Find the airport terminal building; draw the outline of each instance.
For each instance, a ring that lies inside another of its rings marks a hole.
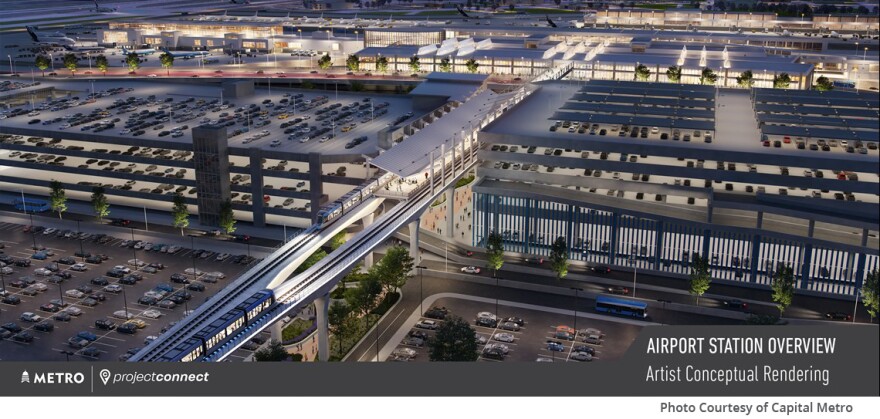
[[[639,269],[686,277],[694,253],[708,257],[714,278],[744,285],[768,286],[777,266],[791,264],[798,279],[797,287],[803,291],[852,297],[870,270],[878,267],[878,225],[880,210],[877,95],[873,93],[721,89],[703,86],[595,80],[584,83],[544,82],[528,99],[480,132],[482,162],[475,181],[472,244],[481,248],[489,231],[502,233],[506,250],[524,256],[549,256],[551,242],[558,237],[567,237],[573,260],[625,270]]]

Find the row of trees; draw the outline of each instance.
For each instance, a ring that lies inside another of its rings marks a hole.
[[[340,356],[344,353],[344,341],[354,338],[366,316],[378,307],[384,298],[391,298],[411,278],[414,267],[414,260],[410,255],[408,249],[401,246],[392,246],[381,260],[365,272],[356,267],[346,278],[343,283],[355,282],[357,286],[343,289],[344,302],[335,301],[328,309],[328,321],[330,330],[337,339],[339,345],[338,352]]]
[[[702,69],[699,79],[700,85],[714,85],[718,79],[718,75],[710,68],[707,67]],[[754,86],[754,74],[750,69],[741,73],[735,78],[739,87],[750,88]],[[773,83],[774,88],[786,89],[790,87],[792,81],[790,76],[786,73],[781,73],[774,76]],[[682,66],[669,66],[666,72],[667,79],[671,82],[676,83],[680,83],[682,79]],[[635,69],[634,74],[634,78],[639,81],[648,81],[652,73],[648,67],[640,63]],[[817,79],[817,90],[829,90],[833,87],[829,79],[823,76]]]
[[[793,270],[790,265],[778,266],[771,283],[772,295],[772,300],[776,303],[781,315],[792,302],[795,286]],[[699,305],[699,299],[710,287],[712,280],[708,259],[698,254],[694,254],[692,258],[689,284],[691,294],[695,296],[697,305]],[[862,300],[873,320],[880,311],[880,288],[878,288],[878,270],[874,269],[867,277],[861,290]],[[569,266],[568,253],[568,245],[564,237],[558,237],[551,246],[549,261],[551,270],[556,274],[557,279],[562,279],[567,275]],[[503,256],[504,249],[502,236],[496,232],[489,232],[486,243],[487,268],[493,269],[493,278],[504,263]]]
[[[359,56],[355,54],[350,54],[346,60],[346,66],[349,71],[359,71],[361,62]],[[388,61],[386,57],[379,57],[376,62],[376,70],[382,73],[388,72]],[[453,68],[449,58],[442,58],[438,66],[438,70],[442,72],[452,72]],[[465,61],[465,65],[469,73],[476,73],[481,65],[473,58]],[[421,65],[419,57],[414,56],[410,58],[409,67],[414,74],[421,70]],[[330,59],[329,55],[325,55],[319,62],[319,66],[323,69],[329,68],[330,64]]]
[[[178,193],[172,198],[172,212],[173,226],[180,229],[182,236],[185,230],[189,225],[189,213],[185,198],[182,194]],[[66,191],[61,182],[53,179],[50,183],[49,205],[52,211],[56,212],[61,220],[62,214],[68,210]],[[96,217],[100,222],[110,215],[110,207],[105,188],[101,186],[95,186],[92,190],[90,201]],[[234,233],[236,222],[231,202],[227,200],[221,204],[219,225],[226,234]]]
[[[75,75],[79,67],[79,58],[73,53],[67,53],[61,58],[63,66],[71,72],[71,75]],[[125,56],[124,61],[129,70],[133,72],[140,68],[141,60],[137,53],[131,52]],[[50,57],[43,55],[38,55],[35,59],[35,65],[45,76],[45,72],[52,64]],[[163,68],[165,68],[167,73],[170,74],[170,70],[174,63],[174,56],[168,53],[163,53],[158,57]],[[105,75],[109,67],[109,62],[106,56],[102,55],[95,56],[95,67]]]

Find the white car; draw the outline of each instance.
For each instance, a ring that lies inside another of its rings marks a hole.
[[[471,274],[478,274],[481,272],[480,268],[473,266],[466,266],[468,267],[463,267],[461,268],[461,272]]]
[[[157,74],[148,74],[147,77],[153,78],[158,77]]]
[[[131,259],[127,261],[128,265],[140,267],[146,266],[146,262],[140,259]],[[121,266],[122,265],[118,265],[117,268]]]
[[[484,351],[484,352],[493,349],[497,349],[501,350],[502,353],[506,355],[509,353],[509,348],[507,345],[500,343],[490,343],[485,346]]]
[[[129,320],[135,317],[134,316],[133,314],[124,310],[118,310],[113,313],[113,317],[121,319]]]
[[[76,263],[70,267],[70,270],[81,272],[85,271],[89,268],[86,267],[88,266],[83,263]]]
[[[493,337],[494,340],[502,342],[506,342],[509,343],[514,341],[515,339],[514,335],[509,333],[496,333]]]
[[[172,254],[176,253],[181,250],[181,246],[175,245],[173,245],[168,247],[167,252],[168,254]]]
[[[82,310],[77,307],[73,306],[70,306],[63,310],[63,311],[72,316],[79,316],[83,313]]]
[[[186,268],[184,272],[187,275],[191,275],[195,274],[196,276],[200,276],[205,273],[204,272],[198,269],[192,268]]]
[[[485,336],[478,334],[477,333],[475,339],[478,345],[481,344],[486,344],[488,340],[487,339]]]
[[[128,267],[121,265],[117,265],[112,268],[112,269],[118,271],[125,273],[123,274],[127,274],[131,273],[131,271]]]
[[[415,358],[417,355],[417,351],[413,349],[409,348],[398,348],[393,351],[391,355],[392,359],[399,360],[409,360]]]
[[[0,269],[0,273],[4,274],[5,275],[9,275],[14,273],[14,271],[11,267],[5,266],[1,268]]]
[[[493,320],[497,320],[497,316],[493,313],[489,312],[480,312],[478,313],[477,314],[477,318],[487,318]]]
[[[153,341],[157,339],[158,339],[158,337],[154,335],[149,335],[151,336],[147,336],[144,341],[144,345],[148,345],[149,344]]]
[[[46,284],[39,282],[32,284],[30,287],[40,292],[43,292],[48,290],[48,286]]]
[[[211,272],[206,274],[206,275],[209,276],[219,279],[225,279],[226,277],[226,275],[224,273],[217,271],[213,272]]]
[[[576,352],[572,354],[571,354],[569,358],[570,360],[581,361],[591,361],[593,357],[589,353],[585,352]]]
[[[439,327],[438,323],[432,320],[422,320],[416,324],[415,327],[417,328],[433,330],[437,329]]]
[[[85,294],[84,293],[80,291],[75,289],[73,289],[65,291],[65,295],[72,298],[78,299],[83,298]]]
[[[37,268],[39,269],[35,269],[34,274],[41,276],[48,276],[52,275],[52,271],[49,270],[45,268]]]
[[[142,312],[141,315],[148,318],[152,319],[156,319],[162,316],[163,315],[161,311],[154,309],[149,309]]]
[[[229,257],[231,255],[228,253],[221,253],[216,256],[216,261],[223,261]]]
[[[121,285],[117,284],[110,284],[102,288],[104,291],[116,294],[117,293],[122,292],[123,287]]]
[[[19,318],[23,321],[36,323],[42,320],[42,317],[32,312],[24,312]]]

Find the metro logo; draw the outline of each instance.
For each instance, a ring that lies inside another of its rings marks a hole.
[[[75,373],[63,372],[49,372],[45,373],[34,373],[32,383],[35,384],[80,384],[84,383],[84,374],[79,372]]]

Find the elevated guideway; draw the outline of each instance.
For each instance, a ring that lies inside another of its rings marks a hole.
[[[292,276],[297,267],[313,252],[344,228],[362,218],[371,217],[385,198],[377,194],[371,195],[330,225],[315,225],[304,231],[247,272],[133,357],[129,361],[158,361],[178,344],[196,336],[204,327],[234,310],[236,306],[257,292],[268,289],[274,293],[274,303],[237,329],[227,331],[222,340],[210,347],[198,360],[220,362],[250,339],[286,315],[297,311],[314,301],[318,306],[319,352],[323,352],[321,359],[326,360],[327,343],[326,296],[345,274],[397,231],[408,224],[417,233],[419,216],[435,201],[478,163],[476,157],[480,146],[476,133],[503,113],[531,94],[536,88],[531,85],[510,93],[498,94],[488,91],[479,94],[457,109],[461,114],[447,120],[458,125],[461,115],[469,115],[467,128],[459,141],[454,137],[437,139],[436,149],[442,153],[429,152],[420,169],[416,171],[412,160],[418,161],[421,157],[414,157],[406,162],[407,170],[399,171],[376,165],[391,173],[416,173],[412,178],[420,180],[415,187],[407,192],[403,200],[372,223],[365,223],[365,229],[336,250],[302,273]],[[413,241],[410,252],[417,251],[417,241]],[[405,141],[418,142],[418,134]],[[433,137],[429,131],[421,137]],[[469,109],[470,102],[477,109]],[[451,140],[450,147],[444,146]]]

